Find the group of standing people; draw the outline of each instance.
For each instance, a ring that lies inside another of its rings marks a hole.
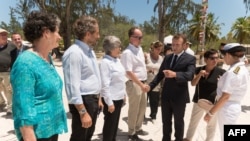
[[[145,55],[140,45],[143,37],[142,31],[137,27],[130,28],[128,32],[129,44],[125,50],[121,53],[121,40],[115,36],[105,36],[103,43],[103,49],[105,54],[99,64],[93,49],[100,37],[98,21],[94,18],[89,16],[81,16],[73,23],[73,30],[76,38],[74,43],[66,50],[62,58],[65,87],[69,105],[69,110],[72,116],[71,131],[70,141],[91,141],[100,109],[103,109],[104,116],[103,135],[103,141],[115,141],[119,123],[120,114],[123,106],[127,100],[129,104],[128,115],[128,140],[133,141],[139,141],[143,140],[137,135],[146,135],[149,133],[141,128],[145,115],[147,100],[146,92],[148,95],[151,109],[150,118],[155,121],[160,94],[161,98],[163,133],[162,141],[171,141],[172,125],[174,120],[175,135],[175,141],[183,141],[184,131],[184,119],[186,104],[190,102],[188,86],[188,81],[191,81],[192,85],[196,85],[196,89],[193,101],[196,103],[199,97],[207,97],[207,94],[216,93],[212,99],[217,95],[215,106],[211,110],[207,111],[204,120],[208,122],[208,131],[213,130],[215,122],[214,116],[217,114],[221,131],[223,134],[223,124],[235,123],[240,111],[240,102],[246,92],[249,81],[249,75],[244,65],[239,60],[244,54],[245,48],[239,44],[229,44],[224,47],[224,58],[226,63],[231,66],[227,72],[216,67],[218,56],[217,50],[210,50],[205,53],[206,66],[195,68],[196,60],[194,56],[187,53],[187,37],[183,34],[177,34],[173,36],[172,43],[172,53],[164,56],[159,56],[164,45],[159,41],[151,43],[150,53]],[[11,68],[10,77],[11,85],[13,89],[13,116],[15,129],[18,140],[25,141],[58,141],[58,134],[64,133],[68,131],[65,111],[62,96],[62,81],[55,68],[50,53],[51,50],[58,46],[61,39],[59,34],[60,20],[55,14],[36,11],[32,11],[25,22],[23,31],[27,40],[32,43],[32,47],[18,56],[13,64]],[[191,120],[186,140],[191,140],[198,122],[204,112],[194,103]],[[213,139],[213,132],[212,132],[208,138]],[[227,117],[227,113],[234,116]]]
[[[24,51],[30,47],[22,43],[22,38],[20,34],[15,32],[13,33],[11,33],[11,41],[8,40],[8,36],[9,32],[6,30],[1,28],[0,31],[0,111],[6,111],[6,113],[8,116],[12,114],[12,109],[11,111],[12,105],[12,91],[10,83],[10,73],[12,66],[14,63],[18,55],[19,55]]]

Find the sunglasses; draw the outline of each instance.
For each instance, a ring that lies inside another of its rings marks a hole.
[[[144,36],[131,36],[131,37],[141,40],[143,37]]]
[[[210,60],[218,60],[220,58],[218,57],[209,57]]]

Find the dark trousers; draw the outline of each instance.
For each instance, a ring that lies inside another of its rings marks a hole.
[[[174,120],[175,136],[175,141],[181,141],[183,140],[184,130],[184,117],[186,105],[186,103],[182,102],[174,102],[170,100],[162,99],[161,104],[162,102],[162,113],[163,131],[163,137],[162,141],[171,141],[172,125],[172,116],[174,116]]]
[[[150,106],[150,110],[151,110],[150,116],[152,119],[156,119],[156,117],[158,110],[159,100],[160,96],[160,92],[153,91],[149,91],[151,92],[148,92],[148,97]]]
[[[37,141],[58,141],[58,134],[56,134],[48,138],[45,138],[37,139]],[[22,141],[24,141],[22,137],[21,140]]]
[[[86,96],[82,96],[83,101],[85,106],[88,113],[92,119],[92,126],[88,128],[83,128],[82,125],[80,118],[79,112],[78,111],[73,104],[69,104],[69,110],[72,115],[72,126],[71,124],[72,131],[70,139],[70,141],[91,141],[91,139],[93,135],[95,129],[96,119],[97,121],[98,108],[99,110],[98,103],[98,97],[95,95],[84,95]]]
[[[104,105],[103,114],[104,112],[104,118],[103,135],[103,141],[116,141],[117,130],[118,128],[120,116],[122,105],[123,107],[123,99],[121,100],[113,101],[115,107],[115,111],[112,113],[108,112],[108,106],[105,102],[103,98],[102,97],[102,101]]]

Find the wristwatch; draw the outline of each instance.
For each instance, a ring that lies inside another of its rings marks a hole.
[[[83,115],[87,112],[86,109],[82,108],[84,109],[82,109],[79,111],[78,111],[80,115]]]

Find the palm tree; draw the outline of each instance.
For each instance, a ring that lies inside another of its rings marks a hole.
[[[242,43],[246,40],[248,40],[250,36],[250,17],[244,18],[245,17],[240,17],[240,19],[239,17],[233,25],[231,29],[232,33],[233,31],[233,37],[238,41],[236,42]]]
[[[210,42],[213,41],[218,40],[219,38],[218,34],[219,35],[221,34],[220,31],[221,27],[220,29],[220,24],[217,23],[218,18],[215,19],[214,15],[213,13],[209,13],[207,16],[206,28],[205,33],[206,41]]]
[[[201,22],[202,18],[206,18],[205,30],[204,34],[205,33],[206,44],[210,44],[209,43],[219,39],[220,29],[220,24],[217,23],[217,20],[218,18],[215,19],[213,13],[209,13],[208,12],[207,17],[202,17],[200,11],[197,11],[194,15],[192,19],[189,22],[188,29],[187,33],[188,32],[189,39],[195,44],[199,44],[200,37],[200,33],[205,29],[202,27],[201,26]],[[197,52],[198,50],[198,45],[196,50]]]

